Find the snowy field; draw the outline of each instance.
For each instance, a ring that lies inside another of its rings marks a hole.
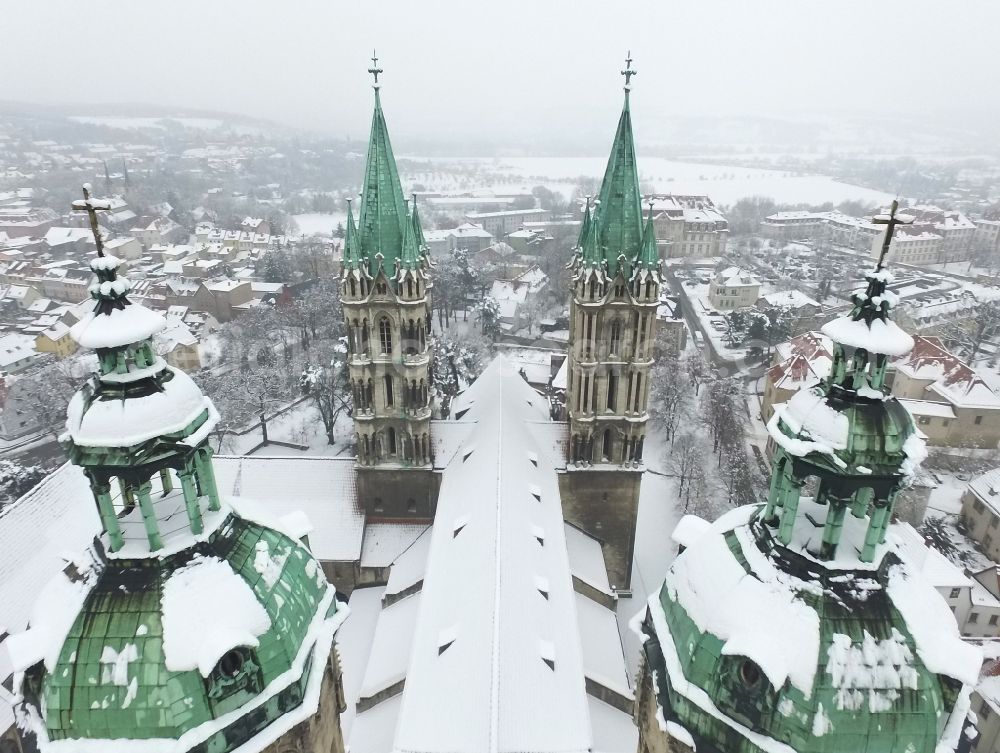
[[[331,238],[338,224],[346,224],[346,213],[320,213],[315,212],[291,215],[298,228],[297,235],[318,235]]]
[[[731,205],[741,198],[756,195],[768,196],[780,203],[803,203],[816,204],[854,200],[885,204],[893,198],[891,194],[840,182],[827,176],[724,165],[683,162],[654,157],[639,156],[640,180],[653,186],[658,193],[705,194],[719,205]],[[406,181],[423,183],[427,188],[446,189],[454,182],[453,172],[481,171],[488,182],[479,189],[508,190],[520,186],[544,185],[568,197],[580,176],[601,179],[606,165],[606,157],[587,157],[577,158],[547,157],[440,159],[409,157],[413,162],[424,162],[435,168],[422,171],[407,170]]]

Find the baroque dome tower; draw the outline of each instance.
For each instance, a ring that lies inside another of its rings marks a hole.
[[[768,503],[736,509],[710,524],[692,516],[683,518],[673,536],[681,548],[661,587],[633,623],[643,641],[644,666],[637,701],[641,751],[721,753],[943,753],[968,751],[974,736],[968,701],[981,664],[980,650],[962,641],[949,606],[908,560],[890,525],[895,498],[926,453],[909,414],[884,387],[888,358],[908,353],[914,341],[889,318],[895,296],[885,288],[891,278],[879,261],[849,313],[823,326],[836,348],[830,377],[793,397],[772,419],[767,428],[776,447]],[[894,204],[883,249],[883,260],[896,218]]]
[[[332,649],[334,632],[347,613],[304,541],[308,525],[300,518],[271,520],[264,506],[218,496],[207,439],[218,418],[215,408],[186,374],[167,365],[153,350],[151,339],[165,324],[161,316],[129,300],[129,280],[117,276],[121,261],[104,253],[96,231],[98,255],[90,264],[98,279],[90,288],[95,308],[71,329],[78,344],[96,350],[100,369],[71,400],[63,443],[89,480],[104,530],[88,551],[79,555],[40,593],[27,631],[11,638],[11,653],[19,671],[20,724],[35,736],[41,751],[200,752],[312,750],[328,753],[343,751],[338,715],[339,675]],[[85,186],[85,198],[73,206],[93,213],[102,203],[91,199]]]

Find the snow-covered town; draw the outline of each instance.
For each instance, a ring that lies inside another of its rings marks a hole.
[[[720,2],[623,10],[584,0],[579,11],[515,0],[502,12],[486,3],[363,7],[242,3],[229,13],[179,0],[176,10],[139,2],[126,20],[111,5],[10,8],[7,27],[23,31],[0,49],[11,97],[0,102],[0,753],[1000,753],[1000,157],[992,76],[980,71],[1000,9],[990,7],[960,39],[933,0],[839,3],[835,13],[778,0],[770,11]],[[744,71],[697,59],[710,27]],[[911,50],[933,28],[937,62]],[[920,77],[940,85],[932,115]]]

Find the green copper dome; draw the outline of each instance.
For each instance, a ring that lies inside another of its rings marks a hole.
[[[48,741],[165,740],[180,750],[229,751],[304,702],[312,662],[326,662],[322,634],[337,612],[333,589],[305,546],[286,535],[230,512],[207,538],[171,556],[129,560],[99,558],[92,572],[78,575],[77,587],[88,591],[50,670],[41,661],[26,671],[22,692],[29,705],[43,710],[40,722]],[[37,612],[46,608],[44,593]]]
[[[72,398],[64,441],[72,459],[87,475],[103,527],[92,549],[54,578],[39,596],[25,633],[8,638],[11,657],[20,673],[21,723],[35,734],[41,750],[71,753],[226,753],[246,743],[262,748],[269,740],[315,714],[336,628],[347,611],[337,609],[335,591],[301,539],[307,531],[302,519],[273,521],[247,501],[219,499],[207,438],[219,414],[190,378],[168,367],[152,350],[151,338],[162,326],[162,317],[128,300],[129,281],[117,278],[118,260],[101,254],[90,263],[98,281],[91,287],[95,308],[72,329],[78,343],[97,349],[101,370]]]
[[[683,548],[670,567],[659,593],[651,597],[640,627],[650,677],[642,689],[654,698],[663,732],[702,753],[966,753],[975,737],[968,704],[982,661],[980,649],[962,641],[951,609],[896,539],[890,525],[895,499],[927,452],[908,413],[884,388],[888,357],[908,352],[913,340],[888,318],[893,299],[881,261],[849,313],[822,328],[835,344],[830,377],[778,407],[768,426],[773,454],[772,481],[766,505],[740,508],[709,524],[691,516],[683,518],[673,536]]]
[[[642,626],[645,660],[653,672],[655,697],[665,720],[681,726],[692,736],[700,753],[770,753],[777,750],[799,753],[933,753],[941,743],[953,745],[964,726],[969,694],[962,684],[976,681],[980,660],[977,649],[962,642],[948,607],[931,586],[921,581],[892,547],[877,568],[838,569],[818,567],[813,559],[780,544],[759,517],[760,507],[738,509],[698,534],[675,560],[659,593],[652,597]]]

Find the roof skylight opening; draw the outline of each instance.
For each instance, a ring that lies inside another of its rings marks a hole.
[[[541,501],[541,490],[539,486],[535,484],[529,485],[529,490],[531,494],[536,500]]]
[[[458,535],[470,521],[470,517],[467,515],[463,515],[456,518],[453,524],[453,538],[456,538]]]
[[[535,585],[540,594],[547,600],[549,599],[549,595],[550,587],[548,579],[540,575],[535,575]]]
[[[455,624],[440,631],[439,634],[437,643],[439,656],[451,646],[457,638],[458,629],[458,625]]]
[[[470,447],[463,452],[462,459],[462,463],[466,462],[473,453],[475,449],[474,447]]]
[[[538,468],[538,455],[533,451],[529,451],[527,454],[529,461],[534,467]]]
[[[544,546],[545,538],[545,533],[544,529],[540,526],[534,525],[532,528],[532,533],[534,537],[538,542],[540,546]]]
[[[555,646],[551,641],[539,640],[538,645],[539,652],[542,660],[553,672],[555,668]]]

